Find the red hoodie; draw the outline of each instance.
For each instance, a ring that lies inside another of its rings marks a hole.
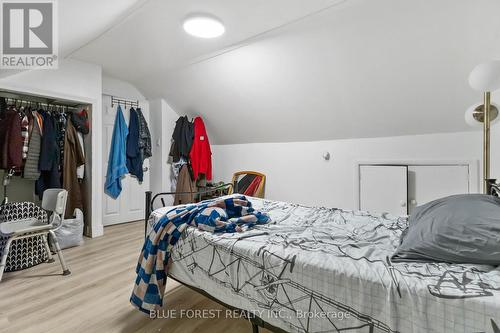
[[[194,179],[197,179],[199,174],[204,174],[207,180],[212,180],[212,174],[211,151],[209,141],[205,127],[204,123],[201,117],[196,117],[194,120],[194,138],[192,146],[190,152],[190,156]]]

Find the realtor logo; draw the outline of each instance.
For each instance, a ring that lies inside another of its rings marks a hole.
[[[25,2],[17,0],[0,0],[1,6],[1,34],[2,42],[0,67],[15,69],[57,68],[57,27],[56,23],[57,17],[55,0],[32,0],[29,2]]]

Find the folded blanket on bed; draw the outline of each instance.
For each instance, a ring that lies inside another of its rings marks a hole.
[[[175,245],[188,225],[195,226],[202,230],[214,232],[232,232],[243,231],[257,224],[264,224],[270,221],[268,215],[255,211],[244,195],[225,199],[217,199],[174,209],[165,214],[155,225],[146,240],[142,249],[136,269],[137,276],[130,301],[135,306],[140,310],[148,314],[153,310],[158,310],[162,307],[167,275],[167,267],[171,250]]]

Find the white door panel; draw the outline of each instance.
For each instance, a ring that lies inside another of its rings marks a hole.
[[[136,221],[138,219],[144,218],[144,201],[139,199],[144,198],[144,192],[143,188],[144,184],[140,184],[134,176],[127,175],[127,186],[128,184],[127,193],[128,191],[127,209],[129,214],[141,214],[136,217]]]
[[[109,225],[140,220],[144,218],[144,193],[150,188],[149,169],[149,161],[147,159],[143,166],[148,168],[144,173],[144,180],[140,184],[137,179],[128,174],[122,178],[122,191],[118,199],[114,199],[104,193],[103,225]],[[117,107],[111,108],[111,100],[109,96],[103,96],[103,106],[104,110],[102,127],[103,133],[103,141],[105,144],[103,151],[103,173],[107,174],[108,161]],[[148,106],[140,102],[140,106],[147,121],[149,121],[149,111]],[[121,107],[128,126],[130,116],[129,112],[129,108]]]
[[[407,166],[364,165],[360,165],[360,209],[373,212],[387,212],[396,215],[407,215]]]
[[[408,186],[409,212],[411,213],[414,208],[436,199],[455,194],[464,194],[470,192],[469,185],[469,169],[468,165],[419,165],[417,166],[408,166]]]
[[[104,208],[105,215],[110,215],[108,216],[115,215],[119,215],[120,210],[119,201],[117,200],[106,200],[105,203],[105,210]]]

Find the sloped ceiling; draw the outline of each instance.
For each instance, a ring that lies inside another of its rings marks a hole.
[[[468,107],[482,97],[468,87],[467,76],[475,64],[494,58],[500,58],[500,22],[496,13],[500,12],[500,0],[435,0],[431,1],[391,0],[305,1],[301,0],[171,1],[150,0],[131,16],[71,55],[76,58],[103,64],[105,73],[134,83],[149,98],[163,97],[179,114],[200,115],[204,117],[212,142],[220,144],[256,142],[278,142],[403,135],[469,130],[462,115]],[[216,40],[200,40],[184,35],[180,23],[189,12],[208,12],[225,21],[227,34]]]
[[[147,0],[66,0],[57,2],[59,15],[58,14],[59,24],[59,55],[64,58],[91,42],[119,23],[147,1]],[[8,70],[0,69],[0,78],[18,74],[25,70]]]
[[[170,71],[187,66],[198,58],[216,51],[236,45],[249,38],[280,26],[301,17],[342,1],[344,0],[316,0],[312,1],[296,0],[157,0],[148,0],[130,16],[90,43],[72,53],[74,57],[103,65],[104,70],[110,74],[133,81],[143,80],[154,77],[159,79]],[[206,13],[214,15],[223,21],[227,30],[223,37],[209,40],[196,38],[186,34],[182,27],[183,20],[193,13]]]
[[[59,27],[60,55],[65,56],[80,48],[105,33],[110,29],[120,23],[120,21],[132,14],[139,8],[146,3],[147,0],[65,0],[57,2],[59,14]]]

